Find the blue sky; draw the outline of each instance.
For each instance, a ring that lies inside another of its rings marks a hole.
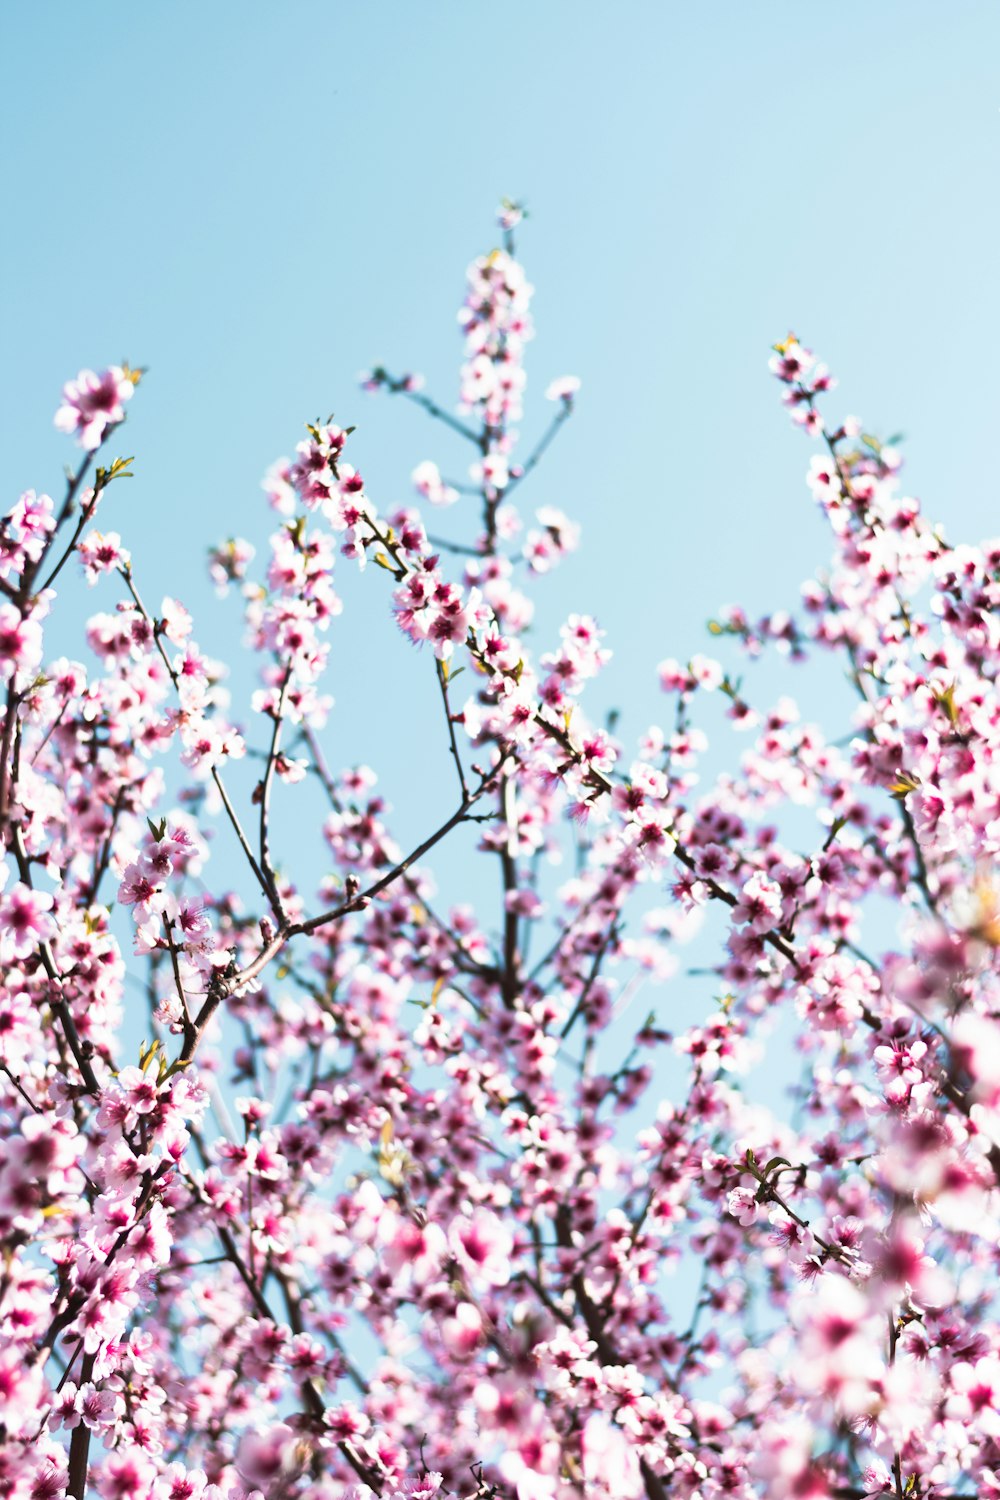
[[[5,335],[0,476],[8,502],[27,485],[56,492],[71,448],[50,425],[63,379],[124,357],[151,367],[122,438],[138,476],[108,493],[101,525],[122,532],[147,597],[173,592],[193,608],[204,648],[231,658],[236,609],[215,603],[202,566],[206,545],[229,533],[267,537],[259,477],[318,414],[359,425],[352,455],[380,506],[408,499],[410,469],[429,456],[454,473],[467,455],[416,412],[360,394],[355,375],[373,362],[421,370],[445,404],[455,399],[460,343],[455,323],[467,260],[495,243],[494,204],[506,193],[530,206],[518,248],[537,291],[524,433],[529,442],[549,415],[540,395],[551,376],[575,371],[584,381],[577,414],[523,500],[556,504],[584,523],[583,551],[543,588],[542,633],[573,608],[597,613],[616,656],[596,701],[620,706],[632,735],[662,713],[655,663],[708,647],[704,620],[735,598],[754,611],[794,604],[799,583],[826,560],[827,542],[802,481],[811,446],[786,420],[766,364],[769,344],[793,327],[841,377],[828,409],[860,413],[873,431],[906,433],[906,483],[956,540],[998,531],[992,463],[999,394],[988,350],[997,343],[998,148],[1000,144],[1000,9],[980,4],[599,3],[511,0],[501,8],[453,3],[175,3],[6,6],[0,24],[6,232],[0,243]],[[407,794],[424,765],[445,811],[452,792],[429,661],[423,674],[388,620],[376,579],[345,580],[350,613],[335,633],[330,757],[336,766],[367,758],[384,771],[405,843],[426,831],[426,808]],[[792,689],[821,696],[824,685],[798,676]],[[454,535],[476,529],[452,511]],[[111,607],[103,589],[80,604]]]

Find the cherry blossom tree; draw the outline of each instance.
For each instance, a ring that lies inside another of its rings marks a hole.
[[[61,498],[24,493],[0,528],[0,826],[3,848],[0,1020],[0,1480],[11,1500],[270,1500],[454,1496],[519,1500],[1000,1496],[1000,989],[1000,698],[1000,542],[953,546],[900,488],[898,449],[823,411],[834,380],[792,336],[770,361],[793,419],[815,443],[807,484],[828,522],[833,561],[804,587],[800,606],[755,620],[731,607],[708,627],[722,656],[661,663],[661,720],[630,750],[586,713],[583,691],[611,656],[593,616],[569,612],[557,638],[534,640],[532,595],[581,540],[577,523],[550,504],[528,509],[529,478],[576,408],[579,381],[553,380],[550,424],[532,451],[519,446],[532,290],[514,253],[521,209],[503,205],[500,246],[471,265],[460,319],[465,342],[458,410],[430,398],[417,375],[373,369],[363,385],[420,406],[474,461],[460,480],[428,458],[413,469],[414,504],[387,511],[365,489],[363,440],[319,422],[264,481],[276,525],[265,559],[237,536],[211,550],[211,578],[242,600],[260,690],[235,714],[179,600],[149,606],[127,538],[96,530],[103,493],[132,472],[120,436],[142,372],[124,365],[69,381],[54,420],[84,450]],[[332,766],[325,743],[329,645],[344,628],[334,571],[352,567],[414,645],[410,668],[437,702],[454,803],[411,850],[398,844],[373,769]],[[769,705],[734,676],[740,656],[847,675],[856,702],[837,725],[804,722],[788,694]],[[436,857],[462,829],[498,881],[491,908],[438,901]],[[49,655],[69,570],[80,569],[101,600],[73,657]],[[697,1024],[669,1027],[674,969],[697,957]],[[781,1048],[803,1068],[787,1095],[768,1071]],[[316,887],[300,875],[311,830],[328,872]],[[226,841],[239,863],[238,889],[210,855]],[[718,772],[702,726],[714,713],[724,732]],[[626,1003],[644,978],[654,1010],[639,1017]],[[322,793],[322,828],[295,811]],[[141,1048],[123,1018],[144,1005]]]

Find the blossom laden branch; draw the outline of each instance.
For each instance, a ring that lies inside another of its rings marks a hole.
[[[251,701],[261,771],[248,825],[223,772],[244,747],[182,603],[145,607],[121,536],[91,531],[90,456],[120,421],[135,383],[123,366],[70,381],[58,420],[86,449],[63,506],[26,491],[0,527],[2,830],[8,869],[0,891],[0,1223],[0,1410],[10,1482],[28,1493],[225,1500],[257,1492],[293,1500],[324,1485],[386,1496],[560,1500],[612,1491],[621,1500],[705,1494],[991,1496],[1000,1467],[1000,1322],[991,1279],[1000,1207],[1000,1112],[996,791],[999,545],[950,548],[897,486],[902,456],[852,420],[827,424],[819,409],[833,381],[795,339],[776,348],[774,366],[793,417],[819,444],[807,482],[829,525],[833,559],[796,611],[778,608],[758,622],[731,605],[711,631],[722,651],[844,663],[859,699],[850,724],[804,722],[790,699],[760,705],[727,659],[661,663],[669,713],[627,753],[614,715],[592,723],[585,694],[610,657],[598,622],[576,611],[536,647],[529,631],[535,592],[579,537],[571,519],[547,504],[522,540],[520,502],[577,394],[569,378],[549,388],[558,409],[537,447],[518,460],[532,294],[513,246],[520,208],[501,208],[501,245],[468,268],[458,429],[474,448],[468,483],[446,480],[430,458],[411,471],[417,501],[381,515],[354,464],[353,430],[320,421],[264,481],[277,522],[255,579],[253,547],[235,536],[211,552],[212,580],[241,592],[260,686]],[[433,655],[436,686],[458,806],[405,855],[374,768],[330,769],[323,749],[338,559],[391,576],[391,610],[406,639]],[[46,615],[73,561],[94,587],[124,583],[126,597],[87,620],[84,662],[45,656]],[[261,901],[246,911],[211,856],[207,814],[217,794]],[[712,700],[745,749],[728,773],[706,759]],[[284,808],[322,838],[324,874],[309,894],[305,840],[282,845]],[[131,954],[100,892],[109,872],[134,920]],[[454,865],[424,859],[465,823],[477,836]],[[444,545],[424,525],[425,507],[452,507],[457,539]],[[126,1014],[136,990],[153,1031],[135,1055]],[[792,1101],[777,1086],[794,1047],[802,1057]],[[634,1020],[629,1004],[642,984],[651,1006]],[[697,1262],[694,1301],[677,1291]]]

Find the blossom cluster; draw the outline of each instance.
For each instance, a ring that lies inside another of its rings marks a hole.
[[[794,337],[775,347],[772,366],[793,419],[818,445],[805,482],[828,524],[832,557],[803,588],[800,604],[755,620],[731,605],[709,627],[719,653],[660,663],[661,715],[631,747],[586,712],[587,686],[614,663],[601,623],[581,607],[536,641],[532,591],[581,540],[576,522],[543,498],[525,535],[516,497],[575,408],[579,382],[553,380],[551,425],[519,462],[531,291],[514,249],[521,209],[502,206],[502,246],[472,263],[459,322],[466,340],[457,413],[436,404],[416,377],[372,371],[366,387],[414,401],[474,455],[467,485],[428,459],[412,471],[418,503],[381,509],[365,488],[352,430],[318,422],[263,481],[275,528],[264,550],[233,536],[208,553],[211,581],[241,595],[259,687],[237,714],[178,599],[149,611],[129,537],[97,529],[103,495],[129,461],[96,459],[116,437],[139,376],[123,366],[68,383],[55,422],[84,452],[61,502],[29,490],[0,522],[0,1424],[0,1481],[9,1500],[447,1500],[844,1500],[1000,1496],[1000,882],[1000,542],[953,546],[902,487],[899,449],[820,411],[834,381]],[[401,843],[377,771],[350,759],[327,685],[343,608],[333,577],[345,561],[415,649],[406,657],[437,712],[452,800],[411,850]],[[847,677],[854,701],[845,722],[806,722],[789,693],[770,701],[752,664],[771,654]],[[47,650],[69,567],[98,593],[74,660]],[[442,850],[457,829],[472,835],[497,899],[452,898]],[[742,735],[736,759],[716,757],[711,725]],[[230,780],[231,762],[244,758],[260,775]],[[243,885],[213,852],[225,841]]]

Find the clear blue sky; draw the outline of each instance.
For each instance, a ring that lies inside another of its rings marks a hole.
[[[122,531],[149,599],[172,591],[195,609],[202,645],[226,655],[234,621],[213,599],[202,568],[206,545],[229,532],[267,536],[258,479],[318,413],[360,426],[352,453],[380,505],[407,499],[410,468],[430,456],[451,472],[466,455],[416,413],[360,394],[354,377],[374,361],[426,371],[432,391],[452,402],[461,347],[454,321],[468,259],[494,242],[493,208],[502,193],[526,199],[532,214],[518,246],[537,291],[525,435],[541,430],[546,381],[571,370],[584,380],[576,418],[524,500],[555,503],[584,522],[583,552],[548,584],[544,623],[575,607],[598,613],[616,657],[602,692],[636,732],[660,713],[655,662],[708,647],[702,622],[737,597],[755,610],[795,603],[799,581],[826,560],[826,539],[802,482],[811,447],[787,422],[766,364],[769,343],[793,327],[841,377],[830,410],[858,412],[875,431],[907,433],[907,481],[954,538],[1000,530],[994,488],[1000,144],[1000,9],[979,3],[607,3],[525,0],[486,4],[298,0],[81,6],[67,1],[2,8],[4,233],[0,246],[5,341],[0,468],[7,503],[27,485],[57,491],[70,446],[50,425],[64,378],[122,358],[151,367],[122,438],[138,478],[109,492],[102,527]],[[333,764],[367,758],[387,770],[393,800],[405,803],[414,733],[398,731],[398,693],[421,731],[423,709],[395,681],[414,666],[367,578],[335,636]],[[429,665],[420,689],[443,777],[448,777]],[[402,814],[402,835],[425,830],[420,807]],[[111,607],[107,588],[86,603]]]

